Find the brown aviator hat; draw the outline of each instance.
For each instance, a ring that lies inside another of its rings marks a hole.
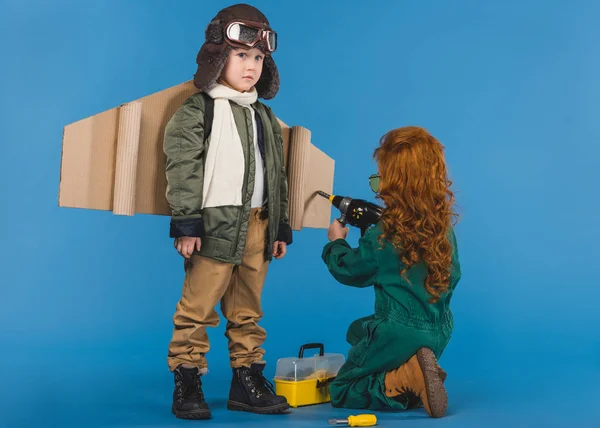
[[[277,48],[277,34],[272,30],[266,17],[255,7],[245,4],[237,4],[221,10],[208,25],[205,34],[205,41],[197,55],[198,68],[194,78],[194,85],[202,91],[207,89],[215,83],[220,76],[231,48],[236,47],[255,47],[265,53],[264,63],[261,76],[255,86],[259,98],[270,99],[274,97],[278,91],[280,82],[277,68],[271,54]]]

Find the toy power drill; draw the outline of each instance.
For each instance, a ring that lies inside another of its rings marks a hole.
[[[330,201],[332,205],[340,210],[341,215],[338,220],[343,226],[347,223],[353,226],[360,228],[362,237],[369,227],[378,222],[381,215],[382,209],[380,206],[362,199],[353,199],[349,197],[330,195],[319,190],[317,193]]]

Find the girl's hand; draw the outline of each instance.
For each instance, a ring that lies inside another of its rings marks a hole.
[[[180,255],[181,255],[185,258],[190,258],[193,253],[195,247],[199,251],[201,247],[201,239],[198,237],[180,237],[175,239],[174,245]]]
[[[340,222],[336,218],[329,227],[328,232],[328,237],[329,241],[333,241],[337,239],[345,239],[348,233],[348,227],[342,226]]]

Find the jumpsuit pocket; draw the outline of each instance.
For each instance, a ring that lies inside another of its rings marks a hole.
[[[357,319],[351,323],[347,331],[346,336],[346,341],[352,346],[356,345],[365,337],[366,333],[365,327],[366,323],[374,321],[374,314],[369,316]]]
[[[349,350],[348,356],[348,360],[357,366],[362,366],[369,354],[370,348],[377,337],[377,329],[383,320],[379,319],[364,322],[363,326],[365,333],[361,340]]]

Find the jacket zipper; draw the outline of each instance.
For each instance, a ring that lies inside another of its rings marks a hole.
[[[267,150],[267,141],[265,129],[265,121],[262,114],[258,110],[264,111],[264,109],[257,109],[257,113],[260,118],[262,125],[263,142],[264,152],[264,177],[265,175],[264,184],[264,191],[267,196],[267,213],[269,221],[266,231],[266,242],[265,255],[268,261],[272,259],[272,255],[273,243],[271,229],[273,227],[271,221],[273,210],[273,199],[270,194],[269,179],[274,177],[269,177],[269,171],[267,159],[267,152],[272,153],[271,149]]]
[[[246,203],[245,198],[246,200],[247,183],[249,171],[249,154],[246,160],[244,176],[244,181],[242,189],[242,204],[240,212],[237,223],[236,230],[235,243],[232,247],[232,252],[231,257],[235,257],[235,256],[239,242],[239,236],[245,208]],[[245,119],[247,114],[246,109],[242,107],[244,113]]]

